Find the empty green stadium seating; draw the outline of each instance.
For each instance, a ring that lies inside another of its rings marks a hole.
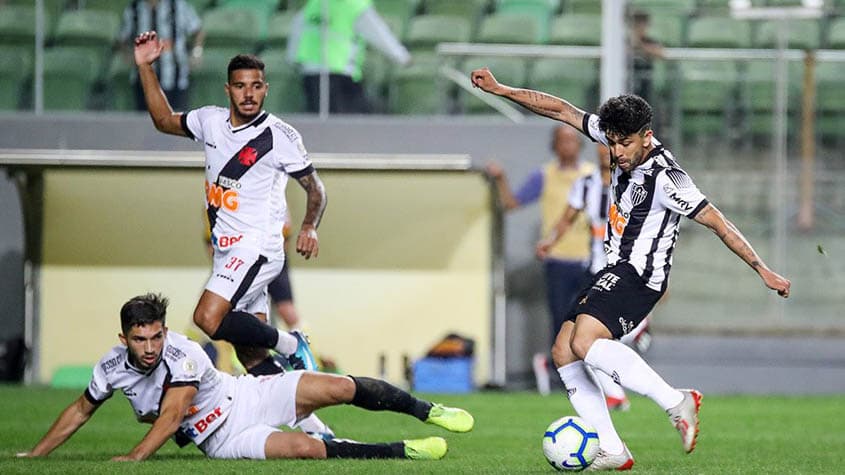
[[[78,47],[55,47],[44,50],[44,110],[81,110],[86,108],[89,102],[92,87],[102,68],[102,57],[89,49]]]
[[[389,108],[391,112],[399,114],[429,115],[446,113],[446,100],[451,88],[447,82],[441,78],[438,72],[436,63],[416,60],[410,67],[395,69],[389,90]]]
[[[542,38],[548,38],[550,20],[560,8],[559,0],[497,0],[496,12],[502,14],[517,14],[534,17],[541,29],[540,34]]]
[[[817,49],[820,45],[820,25],[818,20],[791,20],[788,24],[787,44],[789,48],[806,49]],[[755,47],[764,48],[773,48],[777,47],[777,43],[778,25],[776,21],[762,21],[758,27],[756,38],[754,42]]]
[[[255,22],[252,28],[257,30],[258,40],[264,40],[268,34],[268,23],[273,14],[278,8],[278,0],[218,0],[217,5],[219,8],[243,11],[250,11],[254,14]]]
[[[369,50],[366,55],[362,70],[363,83],[368,97],[371,101],[376,111],[383,111],[386,107],[387,87],[393,65],[392,61],[377,51]]]
[[[754,60],[746,62],[740,70],[739,76],[743,98],[742,102],[748,110],[748,119],[747,128],[754,135],[769,135],[773,133],[776,86],[776,63],[772,60]],[[790,61],[787,65],[788,71],[787,77],[788,97],[787,109],[789,114],[788,121],[794,123],[800,97],[801,84],[803,71],[803,63]]]
[[[630,9],[636,11],[644,11],[650,13],[652,18],[664,16],[686,16],[694,12],[696,5],[696,0],[630,0],[629,5]]]
[[[295,67],[287,63],[285,50],[278,49],[274,50],[267,50],[260,55],[266,66],[265,73],[266,80],[270,85],[264,106],[266,110],[275,114],[295,113],[303,111],[305,106],[304,94],[301,77]]]
[[[134,88],[130,81],[130,75],[134,67],[123,54],[119,53],[113,56],[109,65],[106,78],[108,90],[108,97],[109,108],[113,110],[126,111],[135,110],[135,95]]]
[[[650,17],[650,27],[648,32],[651,37],[668,47],[679,47],[684,45],[684,32],[686,17],[681,17],[668,15],[664,16],[659,15]]]
[[[199,15],[201,15],[213,4],[215,0],[185,0],[191,4]]]
[[[21,106],[21,98],[24,87],[29,87],[30,83],[26,80],[32,75],[32,58],[28,48],[12,46],[0,46],[0,110],[15,110]]]
[[[828,48],[839,49],[845,49],[845,18],[839,18],[832,21],[829,25],[827,41],[826,45]]]
[[[119,14],[110,11],[88,10],[76,10],[63,13],[58,22],[54,36],[55,43],[59,46],[72,46],[99,47],[105,51],[110,49],[117,36],[120,23]]]
[[[551,23],[548,43],[562,45],[573,45],[596,46],[601,44],[601,16],[594,14],[564,14],[554,18]]]
[[[206,48],[201,64],[191,71],[191,78],[190,101],[192,107],[198,107],[206,105],[228,106],[228,102],[223,85],[227,82],[227,70],[228,64],[233,55],[241,50]]]
[[[292,11],[282,11],[274,14],[270,19],[268,25],[268,33],[266,39],[266,46],[269,48],[284,48],[287,44],[288,39],[291,31],[292,22],[296,12]]]
[[[519,58],[505,57],[473,56],[466,59],[462,68],[467,74],[472,70],[484,67],[489,67],[491,71],[501,83],[517,87],[521,87],[527,85],[526,60]],[[468,92],[462,90],[460,93],[464,112],[469,113],[494,113],[495,111],[488,105]]]
[[[581,58],[543,58],[535,61],[530,70],[529,87],[538,90],[557,96],[584,110],[594,110],[597,104],[597,94],[599,74],[599,63],[597,59]]]
[[[724,17],[713,16],[709,17],[701,17],[691,20],[688,26],[688,47],[714,48],[749,48],[751,44],[751,24],[747,21]]]
[[[563,13],[574,13],[579,14],[583,13],[588,14],[601,14],[602,10],[602,2],[594,0],[565,0],[563,3]]]
[[[420,0],[374,0],[373,4],[376,11],[382,16],[389,16],[399,18],[403,26],[407,24],[408,20],[413,16],[417,9],[420,2]]]
[[[79,3],[87,10],[95,10],[108,11],[116,14],[121,15],[126,7],[133,1],[131,0],[83,0]]]
[[[470,40],[471,26],[469,20],[456,16],[432,15],[422,15],[411,18],[409,23],[404,43],[411,50],[433,50],[439,42],[466,42]]]
[[[5,6],[0,6],[0,43],[7,45],[32,45],[34,40],[35,32],[35,11],[31,6],[15,5],[9,5]]]
[[[845,78],[845,63],[839,62],[817,62],[815,74],[817,93],[816,101],[817,119],[817,129],[821,135],[828,137],[837,136],[841,139],[845,134],[845,112],[845,96],[842,92],[843,78]]]
[[[682,119],[682,126],[684,133],[689,135],[712,134],[726,134],[735,103],[737,78],[736,65],[733,61],[708,61],[686,60],[678,62],[679,105]]]
[[[50,38],[55,28],[56,23],[64,10],[68,1],[66,0],[42,0],[45,12],[45,16],[46,38]],[[6,4],[11,6],[12,5],[24,6],[32,9],[35,3],[34,0],[6,0]],[[0,16],[1,18],[4,14]]]
[[[259,32],[260,28],[255,28],[260,21],[254,11],[228,8],[217,8],[206,12],[203,18],[203,29],[206,34],[205,45],[210,48],[236,48],[245,53],[255,52],[261,39]]]
[[[447,15],[460,16],[469,19],[473,21],[481,15],[487,7],[489,2],[488,0],[424,0],[424,9],[425,13],[430,14]]]
[[[475,40],[476,42],[489,43],[537,44],[546,42],[546,38],[543,34],[543,29],[540,23],[535,17],[518,14],[511,14],[504,13],[488,15],[482,19]]]

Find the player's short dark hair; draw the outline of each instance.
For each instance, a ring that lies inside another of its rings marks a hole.
[[[160,294],[148,293],[147,294],[134,297],[125,303],[122,307],[120,312],[121,322],[121,328],[124,335],[128,334],[132,327],[147,325],[156,322],[165,323],[166,312],[169,300]]]
[[[651,106],[641,97],[633,94],[626,94],[608,99],[599,109],[599,128],[605,133],[622,137],[637,133],[642,133],[651,128],[653,113]]]
[[[227,77],[230,81],[233,72],[237,70],[246,69],[257,69],[264,72],[265,68],[264,62],[256,56],[251,54],[240,54],[233,57],[228,64]]]

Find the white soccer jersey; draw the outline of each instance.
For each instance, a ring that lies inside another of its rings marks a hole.
[[[601,169],[596,169],[592,174],[581,177],[574,183],[569,195],[568,204],[573,208],[585,213],[590,221],[591,231],[591,254],[590,271],[593,275],[603,269],[608,264],[604,249],[604,245],[609,207],[609,188],[602,184]]]
[[[300,135],[296,129],[275,116],[264,111],[250,123],[234,128],[229,123],[229,109],[213,106],[207,106],[182,114],[181,125],[188,137],[203,143],[205,148],[206,204],[213,245],[218,250],[239,246],[249,247],[265,254],[278,255],[283,253],[283,229],[287,210],[285,189],[289,175],[297,178],[311,173],[313,169]]]
[[[611,204],[608,216],[607,235],[605,246],[609,266],[626,261],[633,266],[650,288],[659,291],[665,290],[672,261],[672,254],[679,232],[680,216],[693,218],[709,203],[691,179],[679,166],[670,152],[663,147],[657,139],[653,138],[655,147],[648,155],[642,164],[629,173],[623,172],[619,167],[614,168],[611,181]],[[599,118],[591,113],[584,116],[583,127],[585,134],[593,140],[607,145],[607,138],[599,128]]]
[[[114,347],[94,368],[92,379],[84,394],[92,404],[100,404],[119,390],[127,397],[139,422],[152,423],[159,416],[160,404],[168,388],[190,385],[197,387],[198,391],[181,424],[179,433],[198,445],[218,428],[228,416],[235,390],[235,378],[230,375],[217,371],[206,354],[197,343],[178,333],[169,331],[166,337],[161,359],[155,367],[146,372],[137,369],[128,361],[128,348],[122,345]]]

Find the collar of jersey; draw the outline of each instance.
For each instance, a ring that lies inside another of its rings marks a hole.
[[[269,115],[266,111],[262,110],[260,114],[254,119],[248,123],[243,125],[236,128],[233,128],[229,118],[226,119],[226,123],[230,132],[235,133],[239,132],[250,127],[257,126],[265,121]]]
[[[642,164],[636,168],[644,169],[653,168],[654,162],[654,158],[659,155],[663,153],[664,149],[663,145],[659,142],[656,142],[654,147],[648,154]]]

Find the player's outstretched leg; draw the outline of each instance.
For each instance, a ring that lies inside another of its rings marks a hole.
[[[421,439],[411,439],[397,442],[383,443],[366,443],[345,439],[338,439],[325,441],[310,437],[302,433],[282,432],[273,432],[266,440],[264,448],[264,456],[268,459],[289,459],[293,458],[308,459],[342,458],[347,459],[378,459],[401,458],[416,460],[438,460],[444,457],[448,449],[446,441],[439,437],[432,437]]]
[[[679,432],[685,453],[690,453],[695,449],[699,427],[699,420],[698,416],[703,395],[698,391],[693,389],[681,389],[684,396],[683,400],[676,406],[667,410],[670,420],[673,425]]]

